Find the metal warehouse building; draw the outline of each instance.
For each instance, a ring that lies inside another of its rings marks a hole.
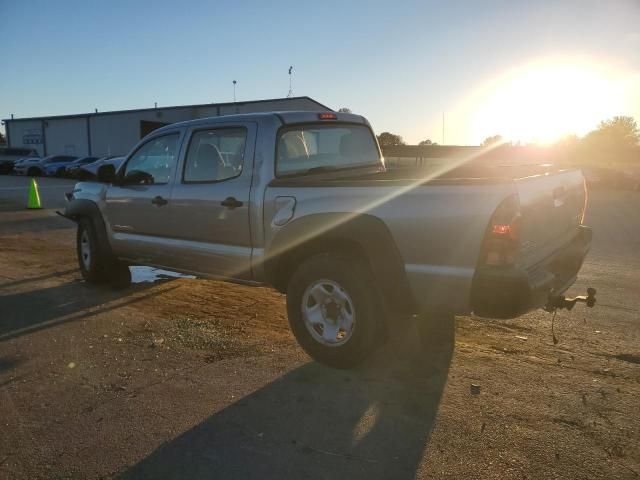
[[[124,155],[144,136],[155,129],[171,123],[194,119],[242,113],[273,111],[331,111],[331,109],[309,97],[293,97],[276,99],[226,103],[163,107],[57,116],[3,119],[5,127],[8,147],[33,147],[42,156],[57,154],[64,154],[80,156]]]

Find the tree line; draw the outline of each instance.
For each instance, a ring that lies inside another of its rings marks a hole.
[[[616,116],[610,119],[602,121],[596,128],[581,138],[576,135],[568,135],[558,141],[555,146],[566,151],[574,150],[578,153],[605,151],[612,152],[619,150],[627,150],[632,147],[640,146],[640,131],[634,118],[629,116]],[[383,132],[377,136],[380,147],[406,145],[404,139],[399,135],[388,132]],[[486,138],[480,145],[484,147],[500,143],[505,143],[502,135],[493,135]],[[429,139],[421,141],[418,145],[437,145]]]
[[[581,138],[574,134],[568,135],[560,139],[556,144],[561,147],[576,146],[580,144],[585,147],[611,149],[635,147],[640,145],[640,131],[634,118],[629,116],[616,116],[610,119],[602,121],[596,128]],[[487,146],[498,143],[503,143],[503,138],[499,135],[495,135],[486,138],[480,146]]]

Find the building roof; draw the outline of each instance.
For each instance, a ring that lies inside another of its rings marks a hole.
[[[307,96],[300,96],[298,97],[291,97],[231,102],[184,105],[156,107],[139,109],[120,110],[101,112],[91,112],[78,114],[46,116],[2,119],[3,123],[10,122],[58,119],[81,118],[89,116],[103,116],[116,114],[146,112],[160,110],[168,110],[188,108],[218,107],[229,106],[241,106],[245,105],[278,101],[284,101],[305,99],[315,103],[324,110],[332,111],[334,110]]]

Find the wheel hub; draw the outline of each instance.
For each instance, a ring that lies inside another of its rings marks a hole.
[[[341,308],[338,304],[334,302],[329,300],[323,306],[323,313],[326,319],[335,323],[336,323],[341,312]]]
[[[355,325],[355,313],[354,304],[348,292],[334,280],[322,280],[314,281],[304,292],[302,304],[302,312],[305,324],[309,332],[316,341],[327,346],[338,346],[347,342],[353,333]]]

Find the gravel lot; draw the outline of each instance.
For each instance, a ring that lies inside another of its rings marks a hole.
[[[85,285],[76,267],[74,225],[54,213],[73,184],[65,180],[42,179],[41,193],[46,210],[25,211],[27,178],[0,177],[0,478],[149,478],[364,479],[461,478],[468,479],[639,478],[640,469],[640,193],[600,191],[591,193],[587,222],[595,228],[594,247],[571,294],[583,293],[588,285],[598,288],[598,307],[587,312],[583,305],[556,315],[557,346],[552,342],[550,314],[535,312],[513,321],[492,321],[460,316],[454,332],[443,332],[439,348],[424,351],[411,330],[395,339],[356,371],[334,371],[312,362],[296,345],[287,327],[283,296],[269,289],[252,288],[196,279],[165,279],[117,291]],[[480,394],[471,395],[470,384],[480,384]]]

